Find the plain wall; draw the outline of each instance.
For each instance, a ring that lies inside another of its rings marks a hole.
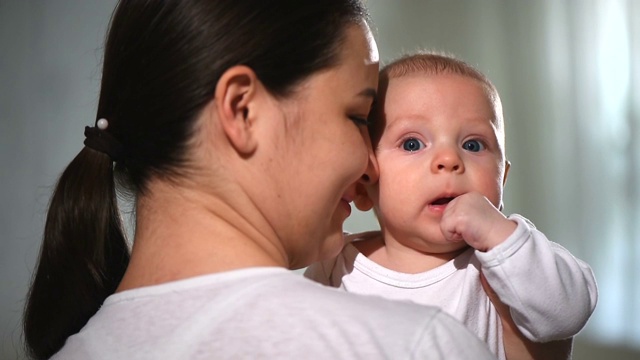
[[[2,166],[0,173],[0,231],[2,235],[0,258],[0,359],[22,358],[20,339],[21,334],[20,321],[24,298],[39,249],[46,208],[52,187],[61,171],[82,147],[84,125],[93,125],[99,86],[101,50],[105,29],[115,2],[111,0],[0,0],[0,162]]]

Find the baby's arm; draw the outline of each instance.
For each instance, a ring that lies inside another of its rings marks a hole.
[[[493,304],[501,319],[503,327],[502,334],[505,354],[507,359],[543,359],[570,360],[572,357],[573,337],[565,339],[542,343],[538,342],[533,342],[525,337],[514,322],[511,315],[509,307],[500,300],[498,296],[488,284],[485,277],[481,274],[480,278],[482,286],[490,300]]]
[[[488,282],[503,302],[509,306],[512,317],[519,330],[529,339],[539,342],[563,339],[576,335],[584,326],[595,307],[597,299],[597,289],[595,279],[589,266],[573,256],[561,246],[550,241],[528,221],[519,215],[513,215],[508,218],[519,223],[514,233],[501,244],[486,252],[475,251],[482,267],[482,271]]]
[[[521,216],[515,215],[507,218],[499,211],[482,195],[477,193],[468,193],[453,200],[446,208],[441,223],[442,232],[449,241],[464,241],[476,249],[476,256],[481,261],[482,270],[491,286],[496,292],[502,301],[510,307],[513,319],[522,333],[531,340],[543,342],[571,337],[580,331],[593,311],[597,300],[597,290],[593,273],[587,264],[577,259],[561,246],[550,241],[529,222]]]

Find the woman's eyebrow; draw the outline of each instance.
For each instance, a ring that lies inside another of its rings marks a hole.
[[[358,93],[358,94],[356,95],[371,98],[374,102],[377,98],[377,93],[376,89],[372,88],[366,88]]]

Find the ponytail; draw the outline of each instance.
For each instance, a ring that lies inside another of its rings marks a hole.
[[[78,332],[96,312],[107,297],[114,292],[123,276],[129,261],[129,252],[118,210],[112,161],[108,156],[85,147],[73,160],[61,175],[49,205],[41,250],[25,306],[23,325],[27,354],[36,359],[45,359],[50,357],[62,347],[69,336]]]

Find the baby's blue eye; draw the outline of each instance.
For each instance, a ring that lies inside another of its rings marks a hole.
[[[464,143],[462,147],[466,150],[472,152],[478,152],[485,149],[484,145],[479,141],[477,140],[469,140]]]
[[[414,152],[419,150],[423,148],[424,144],[419,140],[414,138],[409,138],[405,140],[404,141],[402,145],[405,151]]]

